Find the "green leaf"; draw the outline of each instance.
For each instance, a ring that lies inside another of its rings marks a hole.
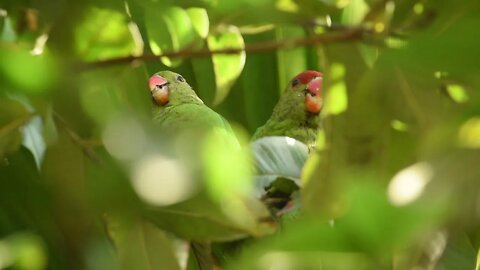
[[[21,127],[25,125],[31,118],[32,114],[28,113],[24,106],[18,102],[8,99],[0,99],[0,157],[4,157],[4,155],[10,152],[17,150],[21,143],[22,139],[20,131]]]
[[[166,207],[146,207],[146,215],[154,224],[183,238],[196,241],[224,241],[237,239],[248,236],[261,236],[272,233],[276,226],[269,221],[270,214],[264,205],[253,195],[251,181],[251,170],[248,152],[239,149],[237,139],[229,137],[233,135],[221,130],[215,130],[206,135],[201,146],[199,156],[189,163],[197,163],[197,168],[191,173],[173,173],[163,170],[178,182],[185,182],[189,185],[184,187],[178,193],[196,185],[204,187],[198,191],[196,187],[193,193],[189,191],[188,197],[182,197],[182,201]],[[188,172],[187,163],[178,163],[178,168]],[[197,173],[200,169],[202,173],[201,178]],[[246,141],[245,137],[239,141]]]
[[[46,246],[42,238],[35,234],[27,232],[22,233],[16,233],[0,240],[0,256],[3,258],[0,262],[0,268],[7,268],[11,267],[16,269],[35,270],[45,269],[47,265],[47,253]]]
[[[361,23],[365,16],[369,10],[368,6],[365,2],[365,0],[352,0],[354,1],[350,1],[348,5],[343,9],[341,22],[348,25],[353,25]]]
[[[240,216],[244,213],[232,213],[226,214],[223,206],[209,199],[205,194],[201,194],[191,199],[178,204],[167,207],[147,207],[145,210],[145,215],[153,224],[182,238],[194,241],[229,241],[246,237],[247,236],[261,236],[273,233],[276,225],[262,220],[268,219],[269,214],[265,207],[260,201],[239,198],[237,197],[223,203],[230,204],[235,203],[239,207],[246,207],[251,213],[247,216]],[[251,226],[251,219],[253,215],[257,218],[255,226]],[[237,220],[245,217],[246,221]],[[232,215],[238,215],[236,218]]]
[[[246,61],[245,67],[240,78],[241,85],[244,98],[243,106],[244,108],[249,131],[253,133],[255,129],[264,124],[271,115],[274,107],[280,95],[280,90],[287,85],[279,85],[277,62],[278,57],[276,52],[266,52],[261,54],[252,54],[248,55],[248,61]],[[267,31],[259,34],[251,35],[245,35],[246,43],[263,42],[277,38],[275,31]]]
[[[157,5],[153,5],[146,10],[145,21],[149,38],[150,47],[155,54],[161,54],[167,51],[177,51],[195,46],[196,37],[196,33],[191,20],[187,12],[182,8],[173,6],[165,9],[164,7]],[[182,62],[179,60],[173,60],[167,57],[162,57],[161,60],[164,64],[171,67],[177,66]]]
[[[195,91],[208,107],[211,105],[215,96],[216,90],[216,86],[213,62],[211,58],[204,57],[206,58],[192,58],[191,61],[193,71],[195,75],[196,86]]]
[[[138,115],[150,115],[150,100],[148,87],[146,86],[147,76],[145,66],[140,65],[135,67],[126,66],[114,67],[108,69],[94,70],[82,73],[77,78],[77,83],[80,88],[80,100],[83,108],[88,116],[99,125],[103,126],[115,116],[120,113],[133,110]]]
[[[120,265],[120,269],[132,269],[136,268],[143,269],[151,269],[180,270],[178,255],[187,252],[188,244],[184,241],[177,239],[149,223],[133,217],[123,217],[118,215],[106,214],[104,219],[109,235],[113,241],[119,258]]]
[[[50,114],[39,116],[41,115],[36,115],[32,117],[28,123],[22,127],[22,143],[33,155],[38,168],[40,168],[44,155],[46,147],[46,140],[44,139],[44,135],[46,131],[44,123],[46,117],[51,117],[51,109]],[[22,103],[22,104],[29,112],[33,113],[33,111],[38,109],[33,107],[30,101],[24,95],[17,94],[13,95],[10,95],[10,97]]]
[[[142,53],[143,48],[137,47],[129,28],[127,19],[125,15],[119,12],[108,9],[92,8],[86,13],[85,18],[75,30],[76,50],[82,59],[93,61],[131,55],[137,55]]]
[[[186,10],[191,21],[194,29],[196,32],[200,37],[205,39],[208,35],[209,31],[209,24],[210,24],[208,15],[206,9],[202,8],[189,8]]]
[[[279,178],[284,178],[292,180],[297,186],[301,186],[300,177],[303,166],[307,159],[308,153],[308,147],[300,141],[287,137],[274,136],[261,138],[251,143],[252,152],[256,169],[255,182],[257,196],[261,197],[265,191],[266,186],[267,187]]]
[[[246,55],[244,51],[237,54],[216,54],[212,56],[215,74],[216,90],[217,90],[213,104],[216,105],[220,103],[225,99],[234,83],[240,75],[245,64]],[[245,46],[243,38],[236,26],[229,26],[218,34],[214,35],[210,34],[207,39],[209,50],[233,49],[244,49]]]
[[[45,142],[43,138],[43,125],[42,120],[40,116],[35,116],[29,121],[27,125],[25,125],[22,131],[23,135],[23,145],[27,147],[32,153],[35,159],[38,168],[40,168],[43,157],[45,152],[46,146]]]
[[[278,74],[280,89],[278,89],[282,94],[290,81],[297,75],[301,72],[307,69],[306,52],[306,48],[295,48],[288,50],[278,50],[277,52]],[[275,30],[276,36],[276,40],[280,42],[288,39],[301,38],[305,38],[305,33],[304,29],[300,27],[288,26],[278,27]]]
[[[26,247],[27,254],[20,250],[18,254],[4,254],[5,249],[0,247],[0,257],[7,259],[11,255],[18,255],[22,258],[11,258],[21,260],[21,264],[30,265],[33,269],[46,269],[46,259],[49,267],[60,268],[68,267],[62,259],[69,251],[66,243],[59,228],[58,217],[54,213],[51,193],[37,169],[33,155],[25,147],[21,147],[19,150],[6,156],[0,164],[0,180],[2,187],[0,191],[0,233],[5,238],[0,240],[0,246],[9,245],[8,240],[20,239],[18,248]],[[38,264],[36,268],[31,264]],[[26,240],[25,238],[31,239],[31,241]]]
[[[447,84],[447,91],[448,93],[455,102],[459,103],[463,103],[467,101],[468,101],[469,98],[465,89],[460,85],[453,84],[449,84],[448,86]]]
[[[44,55],[32,55],[29,51],[23,50],[12,50],[0,48],[0,57],[2,60],[0,63],[0,69],[3,73],[5,78],[14,85],[19,92],[23,92],[27,94],[41,94],[51,91],[53,85],[56,81],[58,77],[58,64],[52,56]],[[26,79],[26,74],[28,74],[28,79]]]
[[[328,81],[331,82],[331,85],[326,93],[324,113],[323,112],[324,116],[331,114],[333,115],[342,113],[346,111],[348,106],[347,86],[345,82],[345,68],[342,64],[336,63],[332,63],[330,70],[330,76]]]
[[[17,35],[14,29],[10,18],[6,16],[2,18],[3,23],[0,26],[2,28],[1,31],[0,40],[3,42],[13,42],[17,39]]]

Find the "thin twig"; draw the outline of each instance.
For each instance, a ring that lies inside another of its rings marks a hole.
[[[23,115],[20,117],[13,120],[5,125],[0,127],[0,137],[3,137],[9,134],[22,126],[28,122],[32,117],[36,115],[36,113],[28,113],[24,115]]]
[[[92,144],[93,146],[93,144],[86,141],[79,136],[76,132],[71,129],[66,121],[57,112],[53,112],[54,117],[55,117],[62,126],[74,143],[78,145],[81,148],[85,155],[98,164],[101,164],[102,162],[101,160],[93,149]]]
[[[161,57],[179,58],[202,57],[207,57],[216,54],[237,54],[242,52],[251,53],[256,53],[282,49],[290,49],[298,47],[311,46],[326,43],[349,41],[358,40],[363,36],[364,29],[360,28],[352,28],[339,32],[324,34],[311,37],[278,41],[270,41],[246,44],[244,48],[228,48],[216,50],[203,49],[194,51],[188,50],[172,51],[157,55],[148,54],[139,56],[130,56],[98,61],[80,63],[77,68],[81,70],[103,67],[113,65],[129,63],[136,60],[147,61],[157,61]]]

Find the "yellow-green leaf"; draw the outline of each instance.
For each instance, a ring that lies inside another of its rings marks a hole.
[[[240,75],[245,64],[246,55],[244,51],[242,51],[237,54],[214,54],[212,58],[214,66],[217,92],[214,100],[214,104],[219,104],[225,99],[234,83]],[[245,46],[243,38],[236,26],[229,26],[219,34],[215,35],[209,35],[207,39],[209,50],[234,49],[244,49]]]

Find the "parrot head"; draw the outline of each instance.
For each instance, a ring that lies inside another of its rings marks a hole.
[[[300,93],[304,95],[304,99],[305,109],[309,112],[313,114],[317,114],[321,111],[323,103],[322,100],[322,88],[323,74],[317,71],[308,70],[301,73],[294,77],[292,81],[290,82],[289,87],[292,91],[296,93]]]
[[[193,99],[200,102],[202,101],[198,98],[193,90],[183,77],[179,74],[175,73],[171,71],[160,71],[151,76],[149,80],[149,86],[154,104],[161,107],[169,104],[176,101],[180,102],[186,98]]]

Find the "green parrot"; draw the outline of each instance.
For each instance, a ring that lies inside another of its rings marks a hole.
[[[228,122],[220,115],[205,105],[192,88],[181,75],[170,71],[160,71],[151,76],[149,80],[149,86],[153,102],[153,118],[154,122],[159,124],[163,129],[174,134],[186,131],[209,131],[213,128],[233,136],[233,132]]]
[[[205,105],[192,88],[181,75],[170,71],[160,71],[151,76],[149,80],[149,86],[153,104],[153,121],[161,127],[163,131],[175,137],[182,133],[187,133],[192,136],[190,140],[185,142],[194,144],[193,148],[200,147],[199,141],[205,133],[213,131],[222,138],[227,145],[239,150],[240,146],[229,123],[220,115]],[[191,251],[194,258],[199,269],[213,269],[214,264],[211,246],[210,242],[202,242],[192,241],[190,244]],[[199,149],[195,149],[192,153],[198,153]],[[193,154],[195,160],[200,158]]]
[[[257,129],[252,138],[253,141],[262,137],[271,136],[287,136],[298,140],[304,143],[311,149],[315,144],[317,134],[320,127],[320,113],[322,109],[323,102],[322,95],[322,86],[323,74],[317,71],[307,70],[294,77],[287,87],[274,108],[272,115],[265,124]]]
[[[264,125],[257,129],[252,138],[253,143],[258,147],[263,148],[268,147],[269,141],[257,140],[263,137],[274,136],[285,136],[293,138],[306,145],[305,150],[305,160],[309,150],[314,148],[316,141],[317,134],[321,126],[321,122],[320,113],[323,105],[322,92],[322,88],[323,74],[317,71],[309,70],[300,73],[293,78],[287,86],[283,94],[276,105],[271,116]],[[299,183],[289,178],[279,177],[275,178],[271,174],[266,177],[258,177],[257,182],[263,194],[261,198],[268,207],[277,215],[281,215],[299,207],[298,200],[295,198],[298,197]],[[284,149],[275,143],[272,143],[269,153],[273,153],[275,148]],[[293,143],[286,140],[277,140],[277,143],[284,141],[286,147],[290,147]],[[256,161],[257,166],[267,161],[263,160],[262,162]],[[283,156],[280,160],[284,160],[287,156]],[[276,140],[273,137],[270,141]]]

